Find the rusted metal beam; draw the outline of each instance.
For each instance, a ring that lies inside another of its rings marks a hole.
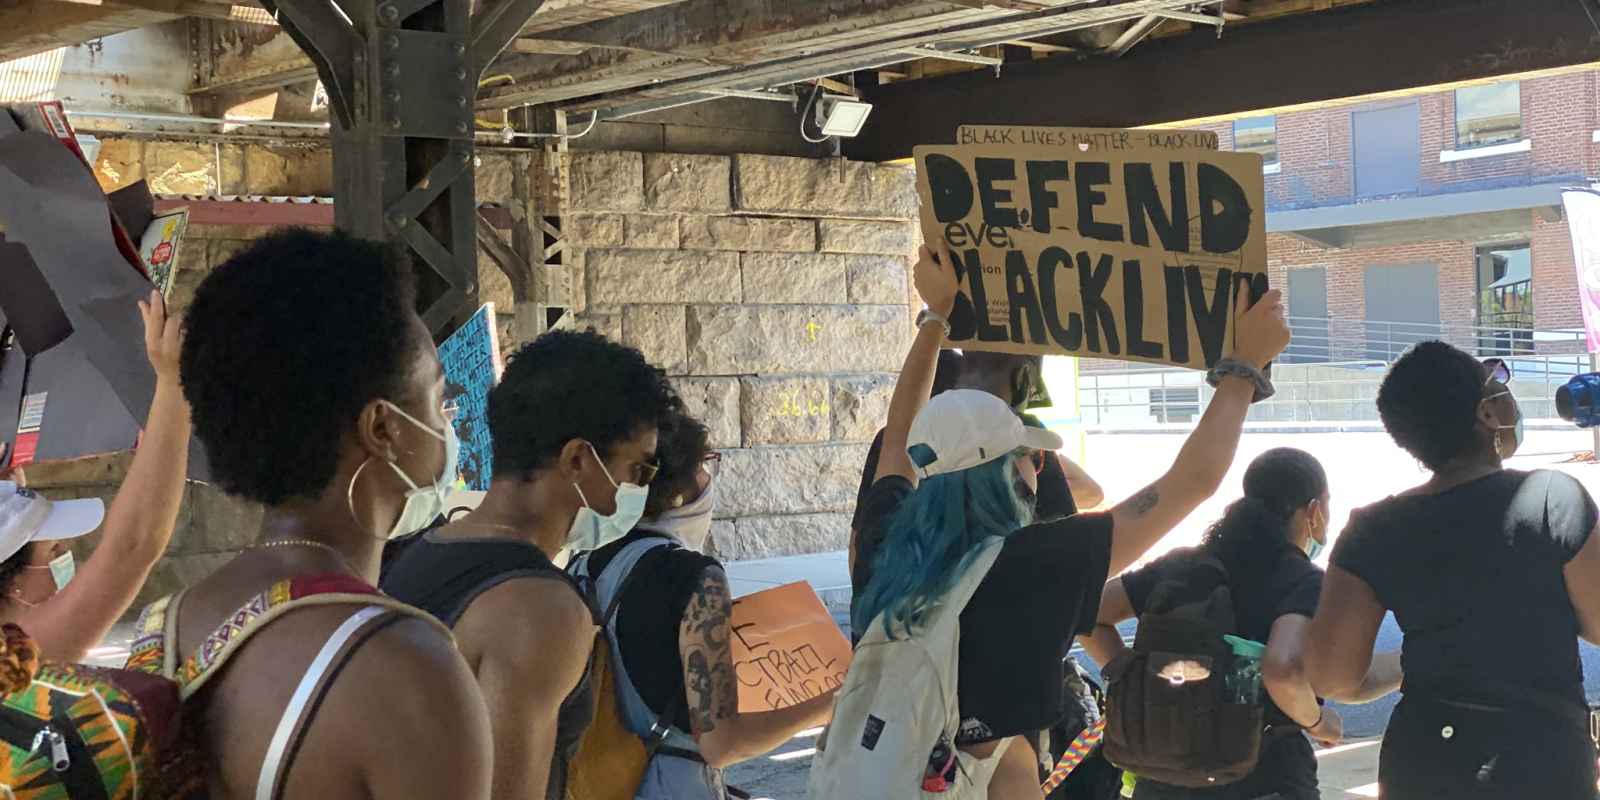
[[[1016,11],[964,9],[928,0],[815,0],[798,4],[789,0],[687,0],[673,5],[544,33],[541,37],[597,47],[578,56],[525,56],[505,58],[495,70],[516,76],[516,84],[497,87],[480,97],[480,106],[495,108],[556,101],[633,88],[784,57],[855,44],[948,22],[1000,17]]]
[[[601,109],[600,120],[612,120],[698,102],[715,96],[713,90],[757,88],[812,80],[819,77],[879,68],[911,58],[900,51],[908,47],[937,44],[944,50],[977,49],[1024,36],[1040,36],[1138,19],[1156,11],[1190,5],[1194,0],[1104,0],[1094,5],[1059,6],[1038,12],[967,16],[954,21],[922,21],[889,26],[853,35],[851,44],[801,50],[799,55],[771,58],[755,65],[723,68],[703,68],[691,76],[673,80],[657,79],[634,90],[587,98],[567,106],[568,110]]]
[[[589,49],[588,45],[556,41],[547,39],[531,38],[518,38],[512,42],[509,52],[519,54],[556,55],[577,55]]]
[[[595,21],[653,9],[674,4],[680,0],[548,0],[523,28],[525,35],[569,27]]]
[[[1427,87],[1600,62],[1600,37],[1578,4],[1569,0],[1413,0],[1402,3],[1361,4],[1234,27],[1219,41],[1211,30],[1149,41],[1124,59],[1082,62],[1054,58],[1009,65],[1000,79],[987,72],[973,72],[920,81],[884,84],[863,92],[876,109],[863,135],[844,141],[844,153],[853,158],[877,161],[908,157],[916,144],[952,142],[959,124],[986,124],[1131,127],[1218,116],[1264,112],[1363,96],[1417,91]]]

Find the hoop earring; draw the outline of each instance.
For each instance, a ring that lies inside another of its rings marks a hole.
[[[357,469],[352,475],[350,482],[347,488],[347,506],[357,527],[370,536],[370,532],[360,520],[353,503],[353,493],[356,482],[360,475],[371,461],[370,455]]]

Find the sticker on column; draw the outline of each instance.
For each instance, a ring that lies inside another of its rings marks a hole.
[[[24,396],[21,407],[18,430],[11,463],[14,467],[34,462],[48,393],[41,392]]]

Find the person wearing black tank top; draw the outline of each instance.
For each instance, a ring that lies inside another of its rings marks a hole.
[[[381,586],[394,597],[435,614],[452,629],[487,703],[494,734],[493,796],[498,800],[564,799],[566,767],[591,719],[592,707],[588,679],[598,615],[586,595],[552,563],[565,548],[594,545],[628,532],[642,510],[642,490],[654,478],[658,425],[669,409],[682,405],[661,371],[650,365],[639,352],[591,332],[551,332],[519,350],[488,400],[494,471],[490,488],[478,508],[409,541],[390,545],[400,551],[387,566]]]
[[[1511,370],[1500,358],[1480,361],[1442,341],[1417,344],[1392,366],[1377,395],[1378,411],[1392,439],[1433,473],[1425,483],[1354,512],[1336,544],[1307,640],[1306,671],[1318,693],[1333,697],[1360,682],[1385,613],[1392,610],[1403,633],[1403,697],[1389,723],[1380,757],[1379,780],[1384,798],[1593,800],[1596,796],[1596,749],[1591,739],[1577,639],[1600,642],[1600,550],[1595,503],[1578,480],[1562,472],[1508,470],[1502,465],[1522,444],[1522,415],[1510,388]]]

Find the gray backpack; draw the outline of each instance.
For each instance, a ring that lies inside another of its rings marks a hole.
[[[642,538],[625,546],[597,576],[590,574],[589,563],[593,553],[587,553],[575,558],[567,571],[594,597],[595,607],[604,610],[604,627],[617,701],[625,727],[645,742],[650,758],[636,795],[636,800],[727,800],[722,771],[705,763],[692,736],[676,727],[649,708],[629,677],[617,638],[616,621],[624,588],[640,558],[648,552],[663,547],[680,547],[673,539],[655,536]],[[666,717],[674,716],[685,701],[681,696],[666,711]]]

